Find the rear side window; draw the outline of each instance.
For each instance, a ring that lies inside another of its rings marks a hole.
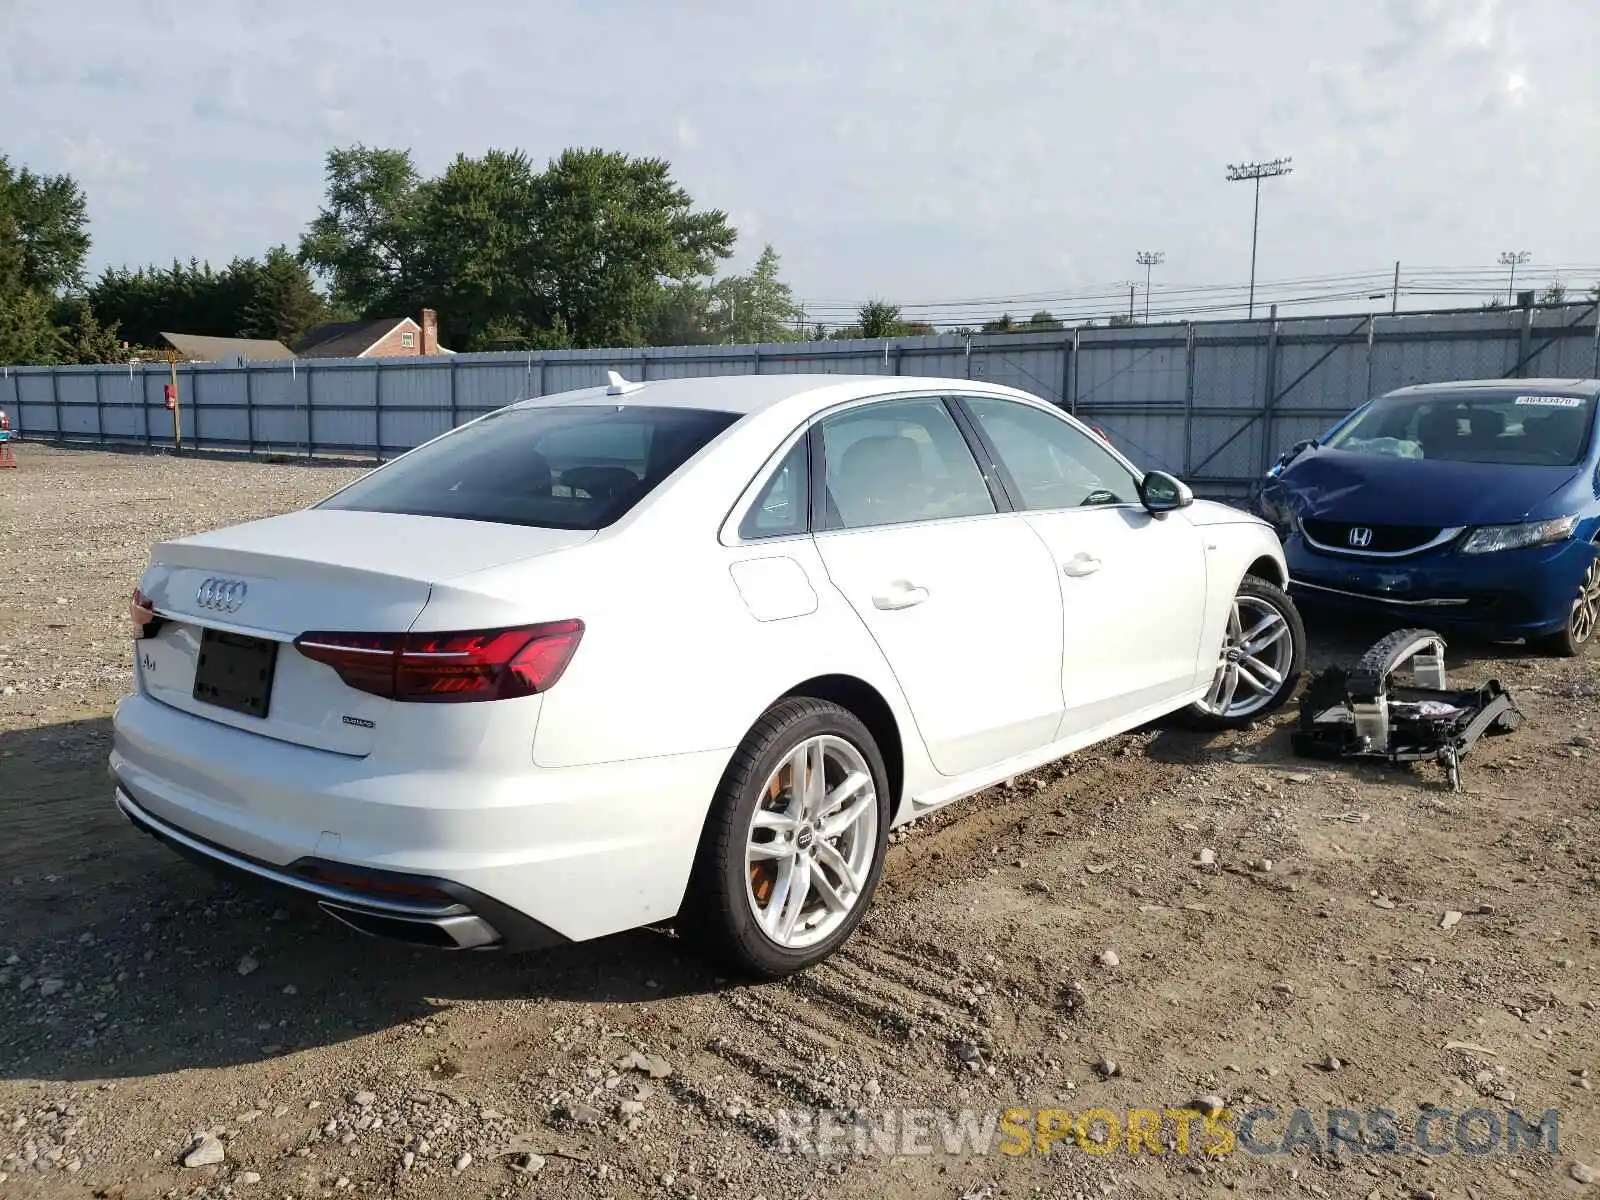
[[[803,534],[807,528],[809,494],[807,441],[803,436],[783,459],[741,522],[738,534],[744,541]]]
[[[737,420],[737,414],[706,410],[620,406],[566,406],[505,410],[442,438],[378,470],[320,504],[322,508],[386,512],[567,529],[601,529],[621,518],[671,473]]]
[[[989,514],[995,511],[993,497],[962,433],[942,401],[931,399],[878,401],[828,418],[819,425],[824,469],[823,529],[850,529]]]

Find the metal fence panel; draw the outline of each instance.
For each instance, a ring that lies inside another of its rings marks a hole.
[[[1243,422],[1238,418],[1197,413],[1192,421],[1191,448],[1195,463],[1194,478],[1198,481],[1210,480],[1235,486],[1258,476],[1263,452],[1263,429],[1260,421]]]
[[[16,375],[17,391],[17,426],[21,431],[31,434],[57,435],[59,431],[55,409],[55,374],[49,373],[20,372]]]
[[[249,389],[247,369],[202,367],[191,373],[188,401],[184,405],[185,424],[191,424],[193,438],[197,443],[224,446],[248,447],[251,441],[249,415],[246,393]]]
[[[61,427],[68,437],[98,438],[100,434],[96,396],[96,374],[93,368],[62,368],[58,373],[56,384],[56,396],[60,410]]]
[[[1241,491],[1285,445],[1317,433],[1370,396],[1418,381],[1519,376],[1592,377],[1600,373],[1595,304],[1584,302],[1539,309],[1239,321],[856,341],[492,353],[413,359],[304,360],[241,365],[181,364],[177,370],[186,445],[302,454],[336,452],[378,457],[399,453],[463,422],[518,400],[604,383],[608,369],[635,380],[802,373],[973,379],[1014,386],[1076,410],[1144,465],[1174,470],[1213,492]],[[0,371],[0,400],[23,437],[170,446],[174,424],[164,405],[165,365],[6,368]]]
[[[1261,408],[1265,394],[1266,344],[1227,342],[1219,344],[1209,337],[1196,340],[1194,360],[1193,401],[1196,408]]]

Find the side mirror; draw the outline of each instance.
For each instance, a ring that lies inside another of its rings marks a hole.
[[[1159,514],[1188,506],[1193,503],[1194,497],[1191,489],[1175,477],[1162,471],[1151,471],[1144,476],[1139,488],[1140,499],[1146,509],[1153,514]]]
[[[1315,439],[1304,439],[1295,443],[1278,457],[1274,465],[1268,473],[1270,477],[1275,477],[1279,474],[1291,463],[1307,450],[1317,447],[1320,443]]]

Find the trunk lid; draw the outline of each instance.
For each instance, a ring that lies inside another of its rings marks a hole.
[[[349,688],[330,667],[300,655],[291,642],[307,631],[405,632],[412,627],[438,582],[500,565],[570,549],[595,537],[592,531],[549,529],[387,513],[312,509],[158,544],[139,586],[165,621],[157,634],[134,643],[139,683],[151,697],[194,715],[292,743],[350,755],[366,755],[392,701]]]

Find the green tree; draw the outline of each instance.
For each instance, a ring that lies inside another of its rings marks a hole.
[[[358,146],[331,150],[326,157],[327,200],[300,240],[300,258],[327,276],[334,301],[363,316],[381,316],[410,311],[414,306],[419,234],[423,224],[423,185],[407,151]]]
[[[89,244],[84,193],[70,175],[41,176],[24,167],[15,169],[7,158],[0,155],[0,363],[99,362],[121,354],[114,327],[104,328],[77,293]]]
[[[789,285],[782,280],[779,271],[780,259],[773,246],[766,244],[749,274],[722,281],[715,289],[728,306],[731,340],[741,343],[772,342],[793,339],[800,314]]]
[[[1002,314],[999,318],[993,319],[983,324],[982,328],[983,332],[1008,332],[1016,329],[1016,322],[1009,312]]]
[[[419,189],[414,272],[396,288],[411,307],[394,311],[410,311],[426,302],[439,310],[441,341],[468,350],[499,348],[511,337],[526,345],[554,323],[536,257],[537,237],[537,173],[523,153],[491,150],[478,160],[459,154],[439,178],[423,183]]]
[[[240,309],[240,336],[279,340],[291,347],[313,326],[330,319],[331,311],[327,299],[316,289],[308,270],[284,244],[267,251],[254,280],[253,293]]]
[[[654,345],[677,345],[773,342],[795,340],[803,335],[797,327],[802,315],[779,271],[780,259],[773,246],[767,244],[749,273],[711,281],[689,280],[662,286],[647,326],[647,340]]]
[[[1060,330],[1064,328],[1064,323],[1055,317],[1050,310],[1039,310],[1030,317],[1026,323],[1025,328],[1032,331],[1045,330]]]
[[[186,264],[175,261],[170,267],[107,268],[86,293],[95,317],[103,324],[117,324],[124,338],[138,346],[161,347],[161,332],[168,331],[226,337],[247,336],[276,336],[266,333],[269,303],[262,297],[278,283],[269,280],[266,265],[256,259],[237,257],[221,270],[193,259]],[[282,263],[273,269],[282,274]]]
[[[1559,279],[1551,282],[1538,296],[1537,302],[1542,305],[1560,305],[1566,301],[1568,289]]]
[[[714,343],[719,339],[713,330],[719,323],[718,301],[714,284],[695,279],[664,285],[659,290],[646,319],[647,341],[653,345],[702,345]]]
[[[667,161],[599,150],[567,150],[550,163],[534,185],[532,265],[554,324],[578,346],[635,345],[643,340],[645,323],[663,285],[709,275],[716,261],[730,256],[736,233],[721,210],[695,211],[689,194],[673,180]]]
[[[55,295],[69,291],[81,283],[84,261],[89,248],[85,196],[78,184],[69,175],[41,176],[25,168],[13,168],[8,158],[0,154],[0,276],[7,284]]]
[[[663,161],[598,150],[568,150],[538,171],[521,152],[492,150],[478,158],[459,156],[435,180],[420,177],[407,152],[357,146],[328,155],[328,198],[301,240],[300,257],[327,277],[335,300],[366,316],[408,314],[424,304],[439,310],[442,338],[464,350],[559,345],[587,346],[639,344],[665,327],[708,336],[705,323],[715,306],[687,285],[709,275],[716,261],[729,255],[736,234],[721,211],[698,211]]]
[[[51,300],[40,291],[0,286],[0,364],[44,364],[57,362],[61,358],[59,332],[51,320]]]
[[[859,337],[870,339],[878,339],[896,336],[901,323],[901,311],[899,307],[881,300],[873,299],[861,305],[857,312],[857,325],[859,329]]]
[[[58,304],[53,316],[57,337],[57,353],[59,362],[74,364],[120,363],[128,361],[129,355],[115,326],[104,326],[97,320],[87,299],[81,296],[74,296]]]

